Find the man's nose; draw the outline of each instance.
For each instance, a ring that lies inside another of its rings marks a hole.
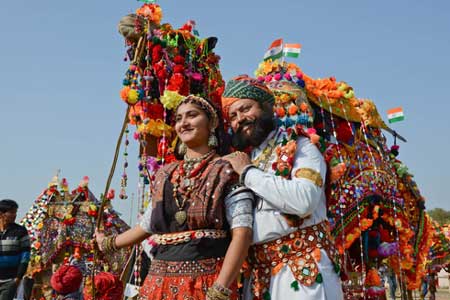
[[[240,113],[237,113],[236,116],[236,120],[238,123],[239,124],[243,123],[246,119],[244,114]]]

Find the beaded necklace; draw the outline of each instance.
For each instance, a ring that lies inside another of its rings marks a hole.
[[[201,175],[207,165],[215,156],[216,153],[213,149],[204,155],[198,158],[188,159],[190,158],[185,157],[185,160],[181,161],[180,162],[177,169],[172,179],[173,187],[173,197],[178,208],[178,210],[175,214],[175,219],[179,225],[183,225],[186,221],[187,217],[187,213],[183,210],[187,200],[189,199],[193,191],[196,181]],[[199,164],[196,166],[194,165]]]

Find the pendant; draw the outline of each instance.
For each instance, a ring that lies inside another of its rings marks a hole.
[[[189,178],[185,178],[183,182],[184,182],[184,186],[189,187],[191,184],[191,182]]]
[[[183,225],[185,222],[187,218],[187,215],[185,211],[179,211],[175,213],[175,219],[179,225]]]

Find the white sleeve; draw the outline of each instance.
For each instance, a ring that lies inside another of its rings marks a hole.
[[[224,201],[225,205],[226,213],[226,217],[231,229],[239,227],[245,227],[252,228],[253,222],[253,208],[254,196],[252,192],[248,189],[244,187],[240,187],[230,192],[226,197]]]
[[[151,230],[151,221],[152,209],[152,205],[153,204],[149,203],[144,214],[142,215],[140,220],[139,222],[139,226],[146,232],[150,234],[152,233]]]
[[[315,210],[324,194],[323,186],[326,176],[326,163],[320,151],[306,137],[300,137],[297,141],[297,146],[293,168],[291,172],[291,179],[287,179],[268,173],[256,168],[249,169],[244,178],[245,185],[272,205],[284,213],[298,215],[302,217],[308,216]],[[311,177],[316,180],[300,175],[305,173],[316,175]]]

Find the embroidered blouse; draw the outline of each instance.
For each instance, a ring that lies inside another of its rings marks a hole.
[[[156,177],[155,188],[152,193],[152,197],[153,205],[148,206],[139,224],[143,230],[149,233],[156,233],[160,234],[190,230],[203,229],[231,229],[239,227],[245,227],[252,228],[253,220],[252,212],[253,206],[253,194],[249,189],[237,185],[237,177],[227,161],[219,159],[211,163],[204,172],[206,176],[199,184],[203,186],[197,189],[197,193],[192,195],[192,199],[188,199],[184,209],[188,215],[188,221],[181,226],[175,221],[174,216],[178,209],[175,203],[172,192],[173,186],[169,179],[171,175],[175,170],[177,164],[171,164],[161,169]],[[160,198],[157,196],[163,196],[159,200],[154,198]]]

